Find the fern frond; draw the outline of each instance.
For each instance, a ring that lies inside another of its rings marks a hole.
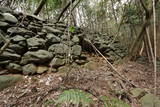
[[[59,104],[64,104],[65,103],[70,104],[70,103],[78,106],[78,105],[82,104],[83,107],[88,106],[93,102],[93,99],[91,97],[92,95],[81,90],[75,89],[69,89],[71,90],[66,90],[60,94],[60,95],[57,101],[56,100],[56,105]]]
[[[120,100],[116,98],[109,99],[108,97],[104,96],[102,96],[101,99],[103,101],[104,107],[131,107],[131,106],[121,100]]]

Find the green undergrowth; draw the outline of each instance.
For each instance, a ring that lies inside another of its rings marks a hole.
[[[59,96],[57,100],[47,100],[42,104],[46,107],[48,107],[50,105],[54,105],[56,107],[62,107],[63,105],[67,105],[67,107],[71,106],[72,105],[74,107],[89,107],[94,104],[93,96],[91,94],[81,90],[77,89],[68,89],[70,90],[66,90],[62,92]],[[99,100],[103,103],[102,107],[131,107],[131,106],[121,100],[120,100],[116,98],[110,98],[106,96],[101,96]]]

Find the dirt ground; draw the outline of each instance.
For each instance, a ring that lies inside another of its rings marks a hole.
[[[101,107],[101,102],[99,101],[99,97],[103,95],[103,96],[116,97],[121,99],[135,107],[140,107],[139,103],[129,94],[129,90],[133,88],[132,86],[122,79],[106,65],[102,58],[95,59],[97,60],[93,60],[100,66],[97,69],[93,70],[89,70],[82,68],[78,68],[73,70],[75,71],[67,74],[61,73],[48,73],[40,75],[30,76],[26,76],[24,77],[24,81],[19,83],[0,92],[0,107],[43,107],[45,102],[46,101],[52,99],[52,100],[56,100],[61,92],[67,89],[80,89],[92,94],[94,97],[95,103],[92,107]],[[153,77],[154,75],[152,67],[148,65],[144,65],[134,62],[128,62],[127,64],[123,65],[120,66],[121,70],[120,71],[118,66],[117,70],[122,76],[131,81],[137,86],[139,87],[146,88],[149,92],[153,92],[154,83],[154,79]],[[158,76],[157,77],[157,95],[160,96],[159,86],[160,82],[160,73],[158,72],[157,71]],[[50,107],[54,107],[54,105],[50,105]]]

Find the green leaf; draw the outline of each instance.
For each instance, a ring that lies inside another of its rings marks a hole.
[[[69,27],[69,31],[72,33],[74,33],[76,29],[74,28],[76,27],[73,26]]]

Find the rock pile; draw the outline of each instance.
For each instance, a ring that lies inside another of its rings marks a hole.
[[[87,41],[89,39],[91,42],[92,40],[93,45],[104,55],[108,58],[110,62],[113,62],[123,58],[127,55],[127,50],[126,46],[123,46],[120,42],[119,40],[115,39],[115,37],[110,35],[102,34],[98,32],[99,33],[92,33],[84,35],[87,37],[85,38],[84,39],[82,44],[84,49],[89,51],[92,50],[94,51]]]
[[[3,8],[0,12],[0,32],[2,36],[0,36],[0,47],[2,47],[5,43],[5,39],[10,40],[11,40],[10,44],[0,56],[0,67],[6,68],[10,71],[14,73],[22,73],[26,75],[32,75],[38,73],[42,73],[49,70],[47,69],[53,67],[53,71],[66,64],[68,58],[72,62],[70,63],[75,62],[78,64],[82,64],[79,62],[85,62],[86,58],[82,53],[82,48],[80,44],[82,40],[82,33],[81,29],[74,27],[73,31],[69,31],[69,29],[65,24],[61,23],[53,23],[45,21],[44,20],[32,15],[19,13]],[[68,35],[68,32],[70,32],[70,35]]]

